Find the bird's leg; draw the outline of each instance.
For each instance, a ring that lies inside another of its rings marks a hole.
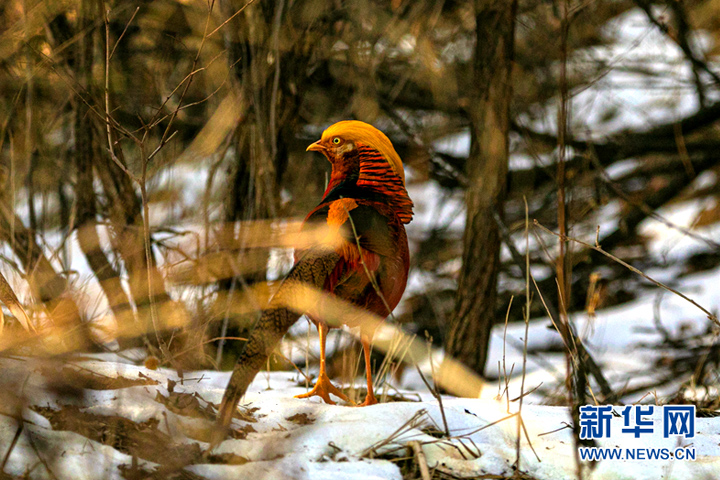
[[[328,327],[324,322],[317,322],[320,340],[320,371],[315,385],[311,391],[304,394],[296,395],[295,398],[309,398],[313,396],[319,396],[328,404],[335,404],[330,397],[330,393],[350,403],[353,403],[346,395],[331,383],[326,371],[326,367],[325,350]]]
[[[372,371],[370,355],[371,354],[370,347],[370,339],[365,335],[361,335],[361,340],[364,352],[366,369],[367,387],[367,392],[365,400],[357,406],[367,406],[377,404],[378,402],[373,392]]]

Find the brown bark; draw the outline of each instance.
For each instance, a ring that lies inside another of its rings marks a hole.
[[[234,160],[229,172],[231,180],[225,208],[226,218],[232,229],[232,222],[275,217],[278,209],[277,166],[281,156],[285,156],[284,148],[278,144],[278,109],[279,85],[275,84],[276,63],[281,61],[273,49],[274,25],[283,19],[275,17],[284,2],[280,1],[254,9],[246,9],[234,28],[226,29],[226,41],[230,45],[228,59],[235,73],[233,84],[242,103],[244,115],[234,134]],[[240,1],[227,0],[221,3],[224,13],[229,16],[244,4]],[[266,60],[271,57],[275,59],[271,64]]]
[[[470,93],[472,99],[467,110],[471,125],[471,149],[467,164],[468,189],[466,195],[467,218],[464,238],[463,261],[458,282],[455,310],[447,328],[445,351],[482,375],[486,362],[490,332],[495,320],[500,242],[498,228],[493,218],[493,212],[502,209],[508,165],[509,110],[511,95],[510,77],[512,64],[516,2],[501,0],[476,0],[476,45],[474,55],[474,91]]]

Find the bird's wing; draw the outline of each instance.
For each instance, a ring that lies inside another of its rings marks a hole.
[[[349,212],[348,217],[341,229],[341,235],[349,242],[359,246],[368,251],[382,256],[389,257],[395,253],[395,247],[393,243],[387,217],[383,215],[376,209],[368,205],[361,204]]]
[[[351,244],[362,246],[364,250],[384,256],[392,256],[395,252],[395,247],[393,242],[388,218],[371,205],[360,203],[350,199],[342,199],[320,205],[309,214],[305,221],[305,225],[311,225],[319,223],[335,224],[341,237]]]
[[[389,219],[371,205],[350,199],[340,199],[319,206],[306,218],[306,224],[325,223],[333,230],[337,230],[340,240],[334,247],[340,258],[324,286],[325,290],[335,292],[336,288],[343,285],[343,297],[350,301],[353,295],[360,295],[371,283],[371,276],[377,272],[381,265],[383,257],[391,257],[397,253],[389,225]]]

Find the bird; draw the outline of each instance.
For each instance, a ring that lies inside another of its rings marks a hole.
[[[331,164],[331,175],[321,201],[304,219],[302,230],[322,226],[334,235],[332,241],[317,241],[295,252],[295,264],[262,313],[239,356],[219,407],[213,444],[217,444],[224,439],[238,403],[253,379],[287,331],[305,312],[287,308],[287,299],[292,296],[291,286],[297,282],[319,289],[384,318],[390,315],[399,302],[406,287],[409,268],[409,250],[405,226],[413,219],[413,204],[406,189],[403,163],[388,137],[372,125],[356,120],[346,120],[335,123],[323,131],[320,139],[308,146],[306,151],[322,153]],[[320,396],[326,403],[333,404],[330,394],[349,402],[348,397],[332,384],[326,372],[325,347],[329,325],[321,318],[311,317],[318,329],[320,340],[320,370],[312,391],[296,396],[302,398]],[[362,332],[361,337],[366,368],[367,394],[360,407],[377,403],[372,386],[370,335]]]

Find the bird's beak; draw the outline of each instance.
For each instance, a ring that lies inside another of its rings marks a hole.
[[[318,140],[307,147],[306,151],[317,151],[324,152],[326,151],[326,147],[320,143],[321,141],[322,140]]]

